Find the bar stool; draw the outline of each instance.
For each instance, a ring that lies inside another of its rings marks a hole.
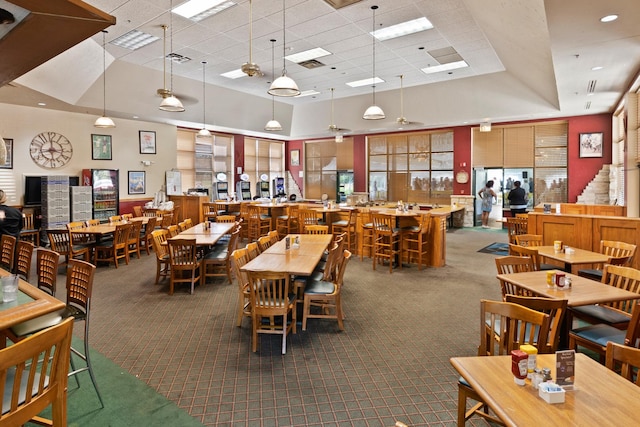
[[[360,221],[362,225],[362,246],[360,254],[361,258],[361,261],[363,261],[365,250],[367,247],[367,253],[369,257],[373,257],[373,246],[374,233],[373,224],[370,211],[364,211],[360,213]]]

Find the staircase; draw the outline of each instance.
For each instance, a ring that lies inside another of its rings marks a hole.
[[[578,196],[577,201],[578,204],[599,204],[606,205],[610,204],[610,200],[609,196],[610,192],[610,165],[603,165],[602,169],[597,174],[594,179],[587,184],[581,195]]]

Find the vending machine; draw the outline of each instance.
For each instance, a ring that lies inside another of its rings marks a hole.
[[[228,182],[224,181],[220,181],[214,184],[215,188],[214,197],[218,200],[227,200],[229,194],[228,189]]]
[[[250,200],[252,199],[251,192],[251,183],[248,181],[238,181],[236,184],[236,196],[238,200]]]
[[[286,196],[284,179],[283,177],[276,177],[276,178],[272,180],[272,185],[274,197],[284,197]]]
[[[271,198],[270,194],[269,183],[267,180],[261,180],[256,183],[256,194],[261,198]]]

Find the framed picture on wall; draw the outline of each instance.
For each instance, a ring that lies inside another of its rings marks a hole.
[[[104,135],[92,134],[92,160],[112,160],[112,139],[111,135]]]
[[[145,171],[128,171],[128,194],[145,194],[146,190],[145,175]]]
[[[300,164],[300,150],[292,150],[290,154],[290,165],[293,166],[299,166]]]
[[[4,139],[4,141],[6,149],[6,159],[4,164],[0,164],[0,169],[13,169],[13,139],[2,138]]]
[[[593,133],[581,133],[579,136],[579,158],[596,158],[603,157],[603,132],[595,132]]]
[[[139,146],[140,154],[156,154],[156,131],[139,131]]]

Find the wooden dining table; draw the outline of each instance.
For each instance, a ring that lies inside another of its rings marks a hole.
[[[640,294],[608,285],[569,273],[564,273],[570,279],[572,284],[571,288],[558,288],[548,286],[546,282],[547,271],[533,271],[520,273],[498,274],[497,278],[504,281],[542,297],[560,299],[567,299],[569,307],[573,307],[619,301],[640,299]],[[569,324],[571,316],[565,316],[560,333],[560,348],[566,348],[568,341],[568,336],[571,325]],[[554,273],[562,273],[559,269]]]
[[[236,223],[211,223],[208,230],[204,230],[204,225],[201,223],[182,232],[175,236],[167,240],[186,239],[196,240],[196,246],[211,246],[217,243],[223,236],[227,234],[235,227]]]
[[[526,386],[515,385],[511,371],[511,356],[493,356],[455,357],[450,359],[450,363],[507,426],[529,427],[550,426],[628,426],[637,425],[640,411],[640,388],[582,353],[577,353],[575,361],[575,383],[574,390],[565,392],[565,403],[547,404],[527,380]],[[538,354],[537,359],[537,367],[550,367],[553,378],[556,378],[556,354]]]
[[[273,245],[242,267],[241,271],[267,271],[284,272],[293,275],[300,275],[304,276],[309,275],[313,272],[327,247],[332,240],[332,235],[328,234],[324,235],[318,235],[297,234],[293,235],[289,235]],[[298,236],[300,243],[298,248],[294,248],[292,244],[289,249],[286,249],[286,237],[289,237],[291,243]]]
[[[63,309],[65,307],[65,303],[46,293],[36,287],[19,278],[19,289],[16,301],[3,303],[0,298],[0,330],[4,330],[22,322],[53,312]],[[0,277],[9,276],[7,271],[0,269]]]
[[[563,250],[557,252],[553,246],[532,246],[531,248],[537,250],[539,255],[544,258],[558,261],[564,265],[564,271],[567,272],[577,274],[577,270],[581,265],[590,264],[606,263],[609,258],[608,256],[597,252],[576,248],[571,248],[575,252],[568,254]]]

